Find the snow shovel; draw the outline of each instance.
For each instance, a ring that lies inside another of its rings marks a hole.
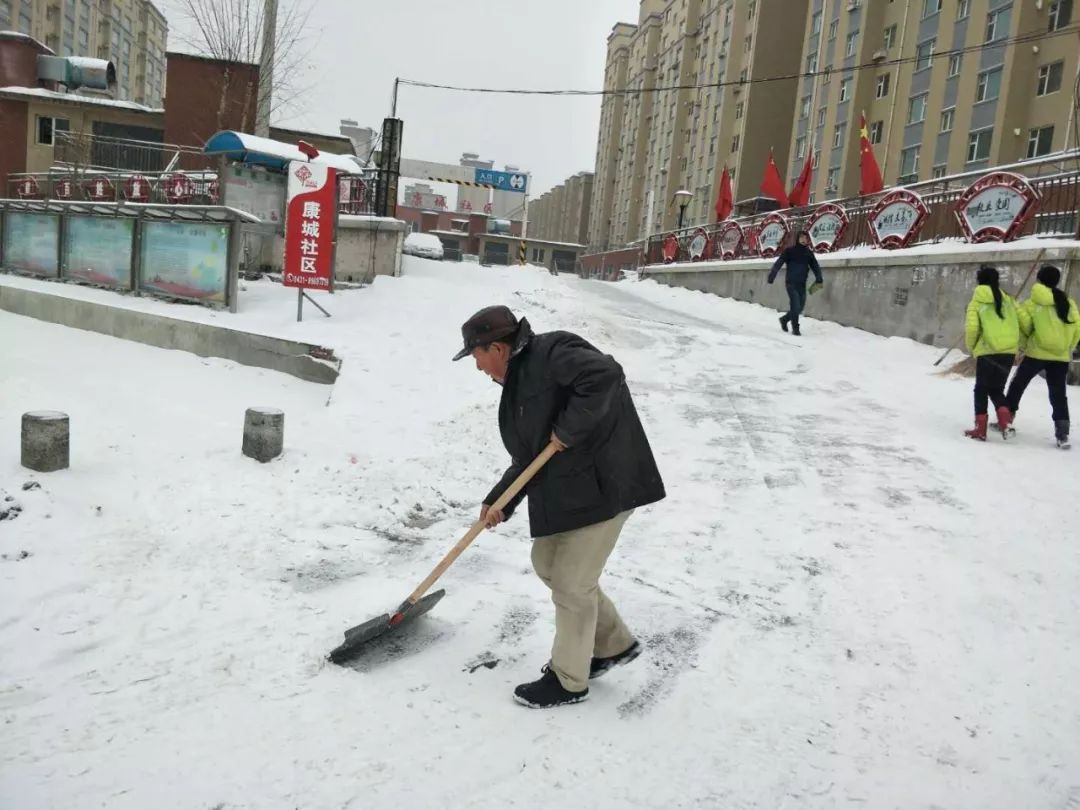
[[[478,519],[468,531],[396,610],[393,614],[384,614],[345,631],[343,643],[328,654],[331,662],[339,664],[354,656],[367,643],[407,624],[431,610],[446,593],[442,589],[425,596],[429,589],[485,528],[485,524]],[[552,441],[490,507],[495,510],[502,510],[511,501],[558,450],[557,445]]]

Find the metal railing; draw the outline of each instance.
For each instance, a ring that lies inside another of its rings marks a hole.
[[[1040,196],[1037,211],[1014,237],[1080,238],[1080,168],[1066,169],[1065,163],[1080,159],[1080,152],[1066,160],[1036,162],[1030,168],[1047,170],[1057,168],[1056,172],[1020,172],[1020,168],[1029,168],[1027,164],[998,167],[934,180],[902,187],[918,192],[929,209],[929,214],[912,246],[964,239],[955,214],[956,204],[965,191],[976,179],[996,171],[1013,171],[1024,174]],[[864,197],[853,197],[827,201],[845,208],[849,218],[849,224],[834,251],[873,244],[868,216],[878,199],[896,189],[886,189],[881,193]],[[645,264],[664,263],[663,244],[668,235],[673,234],[678,238],[679,248],[675,262],[689,260],[689,244],[694,234],[703,227],[711,240],[722,223],[712,223],[708,225],[698,225],[649,236],[645,252]],[[747,232],[758,225],[769,213],[780,213],[788,219],[793,232],[802,229],[820,202],[805,207],[791,208],[732,218]],[[757,257],[757,252],[744,240],[736,259]]]
[[[55,131],[54,136],[54,166],[63,169],[85,171],[119,171],[143,173],[161,173],[176,169],[212,171],[216,168],[216,160],[206,154],[198,147],[66,131]]]
[[[186,172],[176,171],[153,173],[60,168],[45,173],[19,173],[9,175],[6,198],[16,200],[48,200],[80,202],[128,202],[176,205],[216,205],[220,197],[220,187],[216,171]]]

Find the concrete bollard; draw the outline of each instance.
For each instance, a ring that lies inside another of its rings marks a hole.
[[[37,472],[51,472],[69,468],[70,447],[69,430],[69,415],[54,411],[37,411],[23,413],[21,431],[21,465]]]
[[[269,461],[280,455],[283,449],[284,419],[283,411],[271,408],[258,407],[246,409],[243,437],[242,451],[244,455],[264,463]]]

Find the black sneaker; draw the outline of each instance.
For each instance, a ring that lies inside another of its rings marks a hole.
[[[642,652],[642,645],[635,639],[630,646],[623,652],[613,656],[602,658],[592,657],[590,669],[590,680],[600,677],[615,667],[627,664],[637,658]]]
[[[587,699],[589,691],[587,688],[580,692],[571,692],[565,689],[554,672],[548,668],[539,680],[517,686],[514,691],[514,699],[519,703],[531,708],[551,708],[556,706],[580,703]]]
[[[593,657],[590,663],[590,680],[598,678],[615,667],[627,664],[637,658],[643,650],[642,645],[635,639],[629,647],[621,653],[613,656],[601,658]],[[542,665],[541,672],[547,674],[550,670],[550,661]]]
[[[785,333],[789,331],[788,324],[789,319],[785,316],[778,318],[782,329]]]

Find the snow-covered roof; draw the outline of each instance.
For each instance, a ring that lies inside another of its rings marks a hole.
[[[84,69],[105,70],[109,64],[108,60],[82,56],[66,57],[66,61],[71,65],[80,67]]]
[[[212,136],[203,148],[206,154],[221,154],[233,161],[283,168],[288,161],[307,161],[308,157],[295,145],[245,133],[230,131],[221,131]],[[357,173],[364,167],[352,156],[321,152],[312,162],[325,164],[344,172]]]
[[[0,88],[0,95],[40,99],[64,102],[116,108],[151,114],[164,114],[164,108],[154,108],[133,102],[72,93],[66,93],[53,91],[42,88],[33,88],[13,86]]]
[[[56,54],[53,50],[34,38],[21,32],[6,30],[0,31],[0,39],[12,39],[24,41],[33,44],[44,53],[49,54]]]

